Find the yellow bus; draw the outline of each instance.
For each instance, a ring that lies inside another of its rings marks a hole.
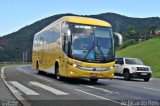
[[[78,78],[89,78],[91,82],[95,82],[99,79],[110,79],[114,78],[114,65],[115,63],[114,58],[115,54],[114,49],[114,43],[112,29],[111,25],[107,22],[100,20],[92,18],[75,16],[64,16],[46,27],[39,32],[35,34],[33,43],[32,62],[32,67],[38,71],[38,73],[42,73],[44,72],[51,73],[55,74],[56,78],[59,79],[63,77]]]

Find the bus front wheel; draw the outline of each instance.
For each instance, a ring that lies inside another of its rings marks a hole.
[[[90,82],[92,83],[96,83],[98,80],[98,78],[90,78]]]
[[[61,80],[62,79],[60,75],[59,74],[59,65],[57,63],[55,66],[55,77],[57,80]]]

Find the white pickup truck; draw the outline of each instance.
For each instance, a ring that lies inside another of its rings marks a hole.
[[[143,63],[140,59],[136,58],[115,58],[115,75],[125,76],[124,77],[125,80],[130,80],[132,78],[137,78],[144,79],[144,81],[148,82],[150,79],[152,75],[152,71],[150,67],[143,64]]]

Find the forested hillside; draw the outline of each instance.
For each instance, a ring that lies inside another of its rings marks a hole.
[[[27,52],[28,54],[28,61],[31,61],[31,59],[32,43],[34,34],[36,33],[52,22],[63,16],[73,15],[75,14],[58,14],[60,15],[55,15],[38,21],[30,25],[24,27],[17,31],[10,34],[4,36],[0,38],[0,61],[22,61],[23,53],[23,52]],[[155,29],[160,28],[160,19],[159,17],[145,18],[134,18],[128,17],[113,13],[104,13],[102,14],[86,16],[87,17],[91,17],[107,21],[112,24],[113,28],[114,31],[119,32],[124,36],[125,40],[126,41],[131,39],[135,39],[139,38],[143,36],[149,36],[152,34],[154,34]]]

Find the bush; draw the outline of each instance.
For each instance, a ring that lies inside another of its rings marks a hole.
[[[129,46],[137,44],[137,42],[133,39],[129,39],[131,40],[127,40],[127,41],[123,43],[124,44],[117,49],[119,50],[125,48]]]

